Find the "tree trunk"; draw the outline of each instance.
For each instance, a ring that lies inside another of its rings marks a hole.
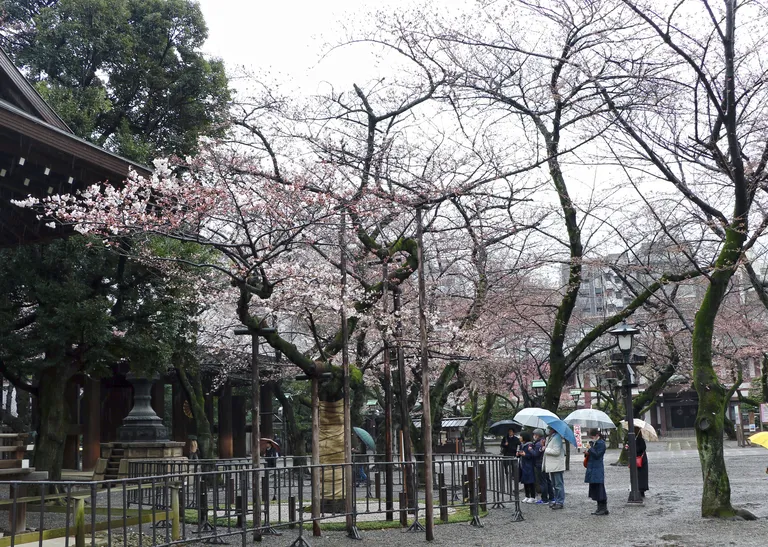
[[[487,394],[483,406],[479,413],[473,418],[472,426],[475,439],[476,452],[481,453],[485,452],[484,441],[484,432],[486,428],[496,401],[496,394]]]
[[[49,480],[60,480],[63,462],[64,444],[66,440],[69,419],[65,397],[65,390],[62,388],[74,374],[77,368],[62,366],[51,366],[42,371],[39,382],[40,421],[33,459],[35,470],[49,472]]]
[[[718,379],[712,361],[712,343],[715,320],[737,263],[745,236],[742,225],[738,228],[728,227],[726,238],[716,264],[717,268],[710,278],[710,283],[695,318],[692,342],[693,381],[699,400],[695,428],[703,480],[703,491],[701,509],[702,517],[731,517],[735,515],[746,516],[750,513],[735,510],[731,504],[729,479],[724,459],[723,444],[724,413],[727,402],[725,389]]]
[[[196,426],[198,446],[203,458],[213,458],[214,456],[211,426],[205,411],[205,397],[201,381],[199,374],[188,374],[183,364],[176,368],[179,378],[188,398]]]
[[[734,423],[724,414],[724,428],[726,436],[727,436],[728,440],[733,441],[737,440],[737,436],[735,430]]]
[[[319,420],[321,433],[319,458],[320,464],[331,465],[339,465],[339,467],[324,467],[322,475],[322,491],[324,500],[340,504],[344,499],[344,493],[342,488],[344,455],[344,399],[332,402],[321,400],[319,404]]]
[[[28,431],[32,429],[31,409],[30,406],[31,400],[30,393],[22,389],[16,389],[17,413],[18,418],[24,425],[26,430]]]
[[[768,404],[768,353],[764,353],[762,357],[761,366],[761,375],[760,380],[762,401]]]

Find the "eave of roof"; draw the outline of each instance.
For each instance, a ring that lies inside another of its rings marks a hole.
[[[151,175],[151,170],[146,166],[133,162],[89,142],[31,115],[17,107],[5,101],[0,100],[0,125],[8,128],[30,138],[51,146],[101,168],[110,171],[123,178],[128,176],[129,169],[133,169],[142,175],[147,176]]]
[[[66,124],[50,106],[46,102],[18,69],[2,48],[0,48],[0,70],[9,78],[16,89],[23,97],[32,109],[46,122],[51,125],[71,134],[71,130]]]

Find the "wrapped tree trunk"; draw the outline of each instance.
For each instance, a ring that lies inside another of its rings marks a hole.
[[[343,478],[344,450],[344,400],[340,400],[332,402],[319,401],[320,443],[320,464],[327,465],[336,465],[340,467],[328,467],[323,469],[322,485],[323,499],[324,504],[323,511],[331,511],[331,505],[338,510],[343,510],[344,504]]]

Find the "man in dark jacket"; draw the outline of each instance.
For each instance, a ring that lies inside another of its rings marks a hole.
[[[505,470],[508,474],[512,463],[511,458],[516,457],[521,443],[520,439],[516,435],[514,429],[510,428],[506,437],[503,438],[501,442],[501,454],[510,459],[505,459],[504,464]]]
[[[597,510],[591,515],[608,515],[607,502],[607,496],[604,484],[604,455],[606,450],[606,446],[605,442],[602,438],[598,429],[593,428],[588,432],[591,439],[587,449],[588,458],[585,476],[585,482],[589,484],[589,497],[597,502]]]

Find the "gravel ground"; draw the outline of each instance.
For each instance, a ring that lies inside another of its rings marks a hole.
[[[483,528],[472,527],[468,523],[435,526],[435,545],[486,546],[510,546],[518,543],[527,544],[567,546],[588,544],[645,547],[658,546],[713,546],[717,545],[768,546],[768,477],[766,471],[768,452],[761,448],[737,449],[733,443],[727,443],[726,456],[734,505],[749,510],[759,518],[755,521],[729,521],[700,518],[702,478],[694,441],[677,440],[673,442],[649,443],[650,490],[642,507],[626,506],[629,477],[627,468],[606,466],[606,485],[610,515],[602,517],[591,516],[596,504],[587,498],[587,485],[583,483],[583,471],[580,454],[573,454],[571,471],[566,473],[566,508],[561,511],[553,511],[544,506],[521,504],[525,521],[511,523],[512,507],[493,510],[482,520]],[[362,540],[359,544],[370,546],[404,547],[426,542],[424,533],[407,533],[400,530],[361,531]],[[311,546],[338,545],[348,541],[343,533],[325,531],[320,539],[305,533],[305,538]],[[282,537],[265,537],[262,546],[286,546],[291,544],[297,535],[287,530]],[[619,452],[609,451],[606,461],[615,461]],[[230,545],[240,545],[240,538],[230,538]]]
[[[702,482],[698,457],[693,440],[675,440],[670,442],[649,443],[650,489],[643,507],[626,506],[629,479],[627,467],[606,466],[606,485],[610,515],[602,517],[591,516],[596,504],[587,498],[587,485],[583,483],[583,471],[580,454],[572,454],[571,471],[566,473],[566,505],[563,511],[553,511],[542,505],[520,504],[525,521],[511,522],[514,506],[508,504],[504,509],[492,509],[482,520],[483,528],[463,524],[440,525],[435,527],[435,545],[484,546],[509,546],[517,543],[564,546],[589,544],[644,547],[703,546],[717,545],[768,546],[768,474],[768,452],[761,448],[736,448],[734,443],[726,443],[725,455],[731,483],[732,499],[735,506],[747,509],[759,518],[755,521],[733,521],[703,519],[699,516]],[[408,533],[398,529],[360,532],[363,540],[349,545],[403,547],[426,543],[424,533]],[[311,547],[339,545],[350,541],[340,532],[324,532],[319,539],[306,532],[304,536]],[[290,546],[298,535],[295,531],[284,530],[281,537],[264,536],[261,546]],[[241,536],[226,538],[231,546],[241,545]],[[145,526],[144,546],[151,542],[152,532]],[[618,451],[609,451],[605,461],[616,461]],[[162,541],[166,531],[158,531],[158,540]]]

